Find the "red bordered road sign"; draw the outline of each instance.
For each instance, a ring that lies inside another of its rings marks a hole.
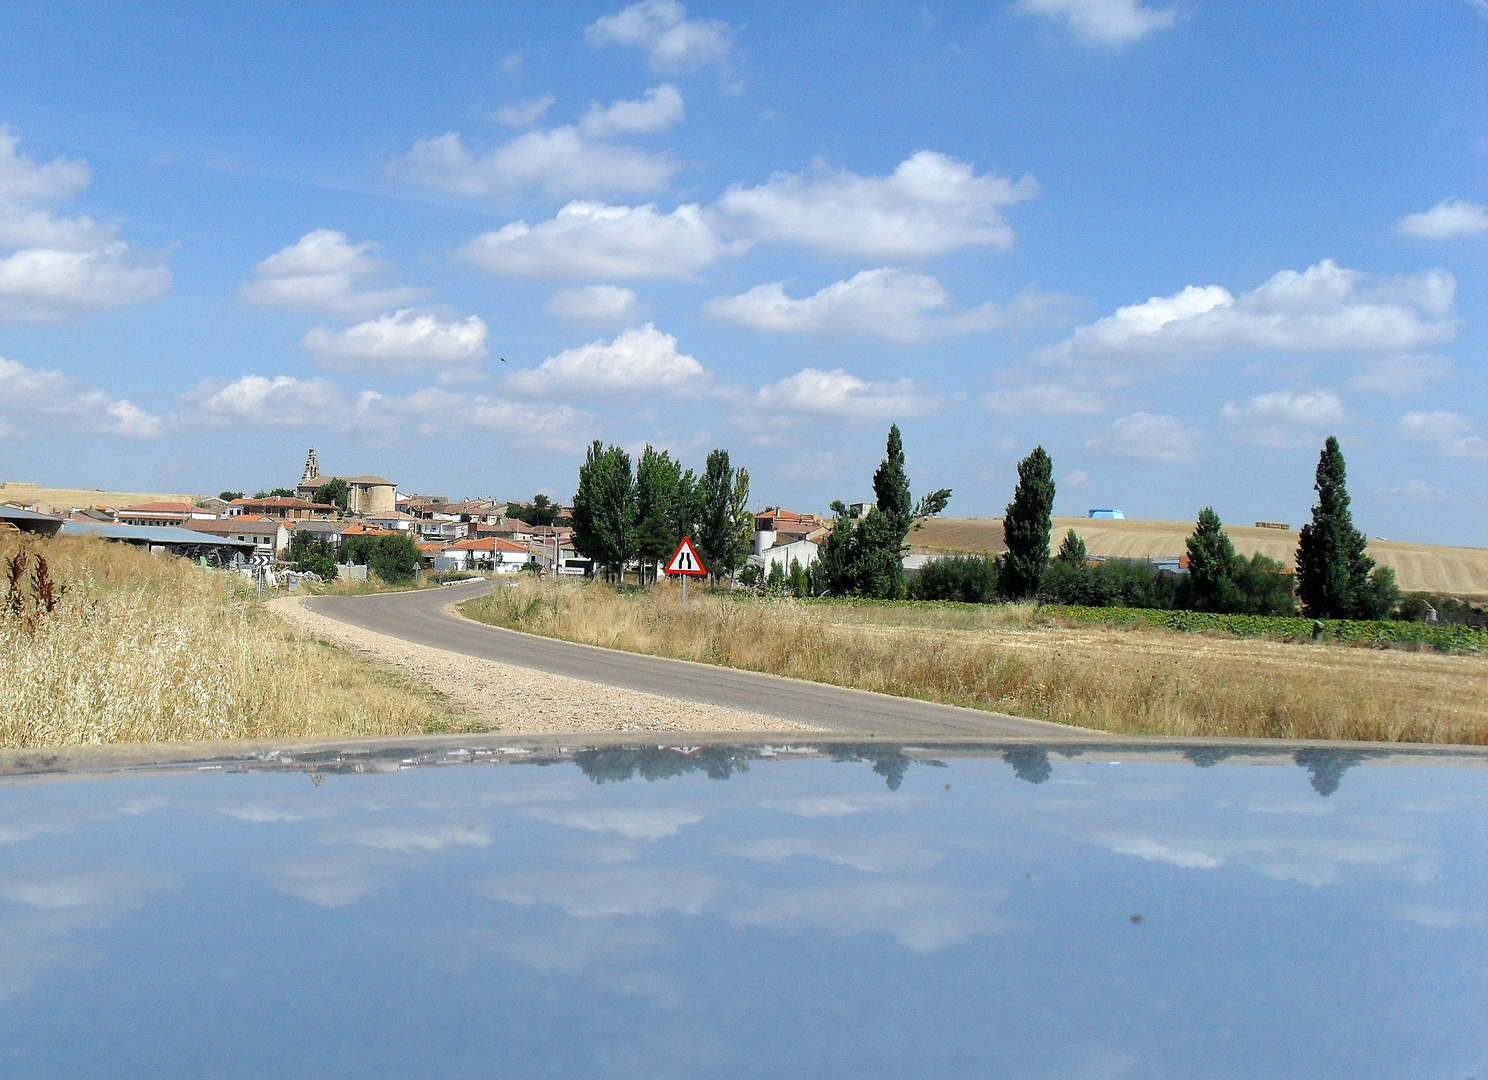
[[[684,537],[665,568],[664,572],[669,575],[703,576],[707,573],[689,537]]]

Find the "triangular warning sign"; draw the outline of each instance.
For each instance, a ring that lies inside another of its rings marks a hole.
[[[664,570],[667,575],[679,575],[702,576],[707,573],[689,537],[684,537]]]

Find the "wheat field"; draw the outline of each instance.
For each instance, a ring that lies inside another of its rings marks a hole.
[[[235,574],[209,572],[186,561],[88,537],[61,537],[26,545],[48,559],[52,576],[67,587],[54,611],[23,617],[35,608],[34,558],[29,558],[20,614],[0,610],[0,747],[20,748],[110,743],[275,737],[291,738],[418,733],[471,729],[470,715],[406,675],[319,642],[271,615]],[[0,559],[8,561],[19,548],[15,539],[0,544]]]
[[[1123,733],[1150,735],[1366,740],[1488,744],[1488,657],[1236,638],[1164,631],[1052,625],[1030,605],[945,608],[935,606],[810,603],[787,599],[757,600],[694,593],[684,610],[677,589],[664,585],[642,593],[620,593],[608,585],[528,582],[466,602],[461,612],[480,621],[593,645],[734,667]]]

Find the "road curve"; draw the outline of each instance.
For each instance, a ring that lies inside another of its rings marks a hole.
[[[681,700],[700,702],[791,719],[841,733],[875,737],[916,738],[939,736],[1027,739],[1088,739],[1093,732],[1051,723],[779,677],[735,669],[593,647],[480,624],[445,612],[444,606],[479,595],[492,587],[488,581],[439,589],[348,597],[323,596],[310,598],[306,605],[319,614],[394,638],[465,655]],[[1102,733],[1102,739],[1120,738]]]

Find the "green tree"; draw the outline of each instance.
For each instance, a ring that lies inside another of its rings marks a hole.
[[[1036,595],[1049,562],[1052,527],[1052,511],[1055,493],[1051,459],[1040,445],[1018,464],[1018,481],[1012,502],[1006,508],[1004,520],[1004,537],[1008,550],[1003,562],[999,583],[1008,597],[1022,599]]]
[[[830,533],[819,549],[818,557],[809,570],[809,587],[812,595],[846,596],[858,593],[859,541],[863,531],[848,517],[846,505],[840,500],[834,500],[832,507],[835,516]]]
[[[297,529],[291,535],[288,556],[297,571],[315,574],[323,580],[333,581],[337,574],[335,554],[329,541],[323,537]]]
[[[532,518],[528,523],[540,526],[552,526],[557,518],[557,508],[551,502],[547,495],[540,492],[534,495],[530,505]]]
[[[1083,566],[1088,560],[1088,552],[1086,544],[1072,527],[1067,533],[1056,557],[1056,561],[1062,564],[1077,566]]]
[[[296,492],[293,488],[281,487],[272,488],[267,494],[267,497],[296,497]],[[258,497],[263,497],[261,492]]]
[[[1307,614],[1314,618],[1341,618],[1368,617],[1393,584],[1393,574],[1381,579],[1377,588],[1370,581],[1375,562],[1367,553],[1367,540],[1353,525],[1346,486],[1346,466],[1336,437],[1326,439],[1315,474],[1315,488],[1319,496],[1309,523],[1303,526],[1296,555],[1297,593]]]
[[[699,516],[696,538],[700,554],[715,584],[724,577],[732,575],[745,560],[749,551],[752,521],[748,508],[750,482],[748,471],[741,467],[736,470],[732,467],[727,450],[715,449],[708,456],[696,500]]]
[[[422,564],[414,539],[405,531],[388,534],[355,536],[344,544],[343,553],[348,563],[363,564],[384,581],[390,584],[403,584],[413,579]]]
[[[896,425],[891,425],[886,442],[886,453],[873,478],[876,506],[860,521],[861,534],[858,545],[857,592],[879,599],[900,599],[906,594],[902,559],[908,534],[918,522],[943,510],[950,497],[950,489],[944,489],[927,494],[916,506],[912,499],[901,434]]]
[[[643,579],[648,565],[654,581],[657,563],[670,559],[682,536],[676,529],[676,503],[680,496],[682,473],[679,462],[673,461],[666,450],[658,452],[647,444],[636,466],[636,548],[642,561]]]
[[[1217,515],[1210,506],[1199,513],[1194,533],[1186,541],[1189,565],[1189,592],[1194,610],[1217,612],[1233,612],[1241,610],[1243,606],[1236,582],[1237,570],[1243,562],[1237,554]]]
[[[219,498],[226,502],[231,502],[235,500],[245,498],[245,494],[240,491],[225,490],[219,494]]]
[[[337,477],[329,480],[315,488],[312,497],[312,501],[323,505],[334,505],[343,513],[347,512],[349,496],[349,486],[344,479]]]
[[[624,568],[635,556],[635,513],[636,491],[630,456],[618,446],[605,447],[600,440],[594,440],[579,471],[578,488],[574,497],[574,544],[577,551],[623,581]]]

